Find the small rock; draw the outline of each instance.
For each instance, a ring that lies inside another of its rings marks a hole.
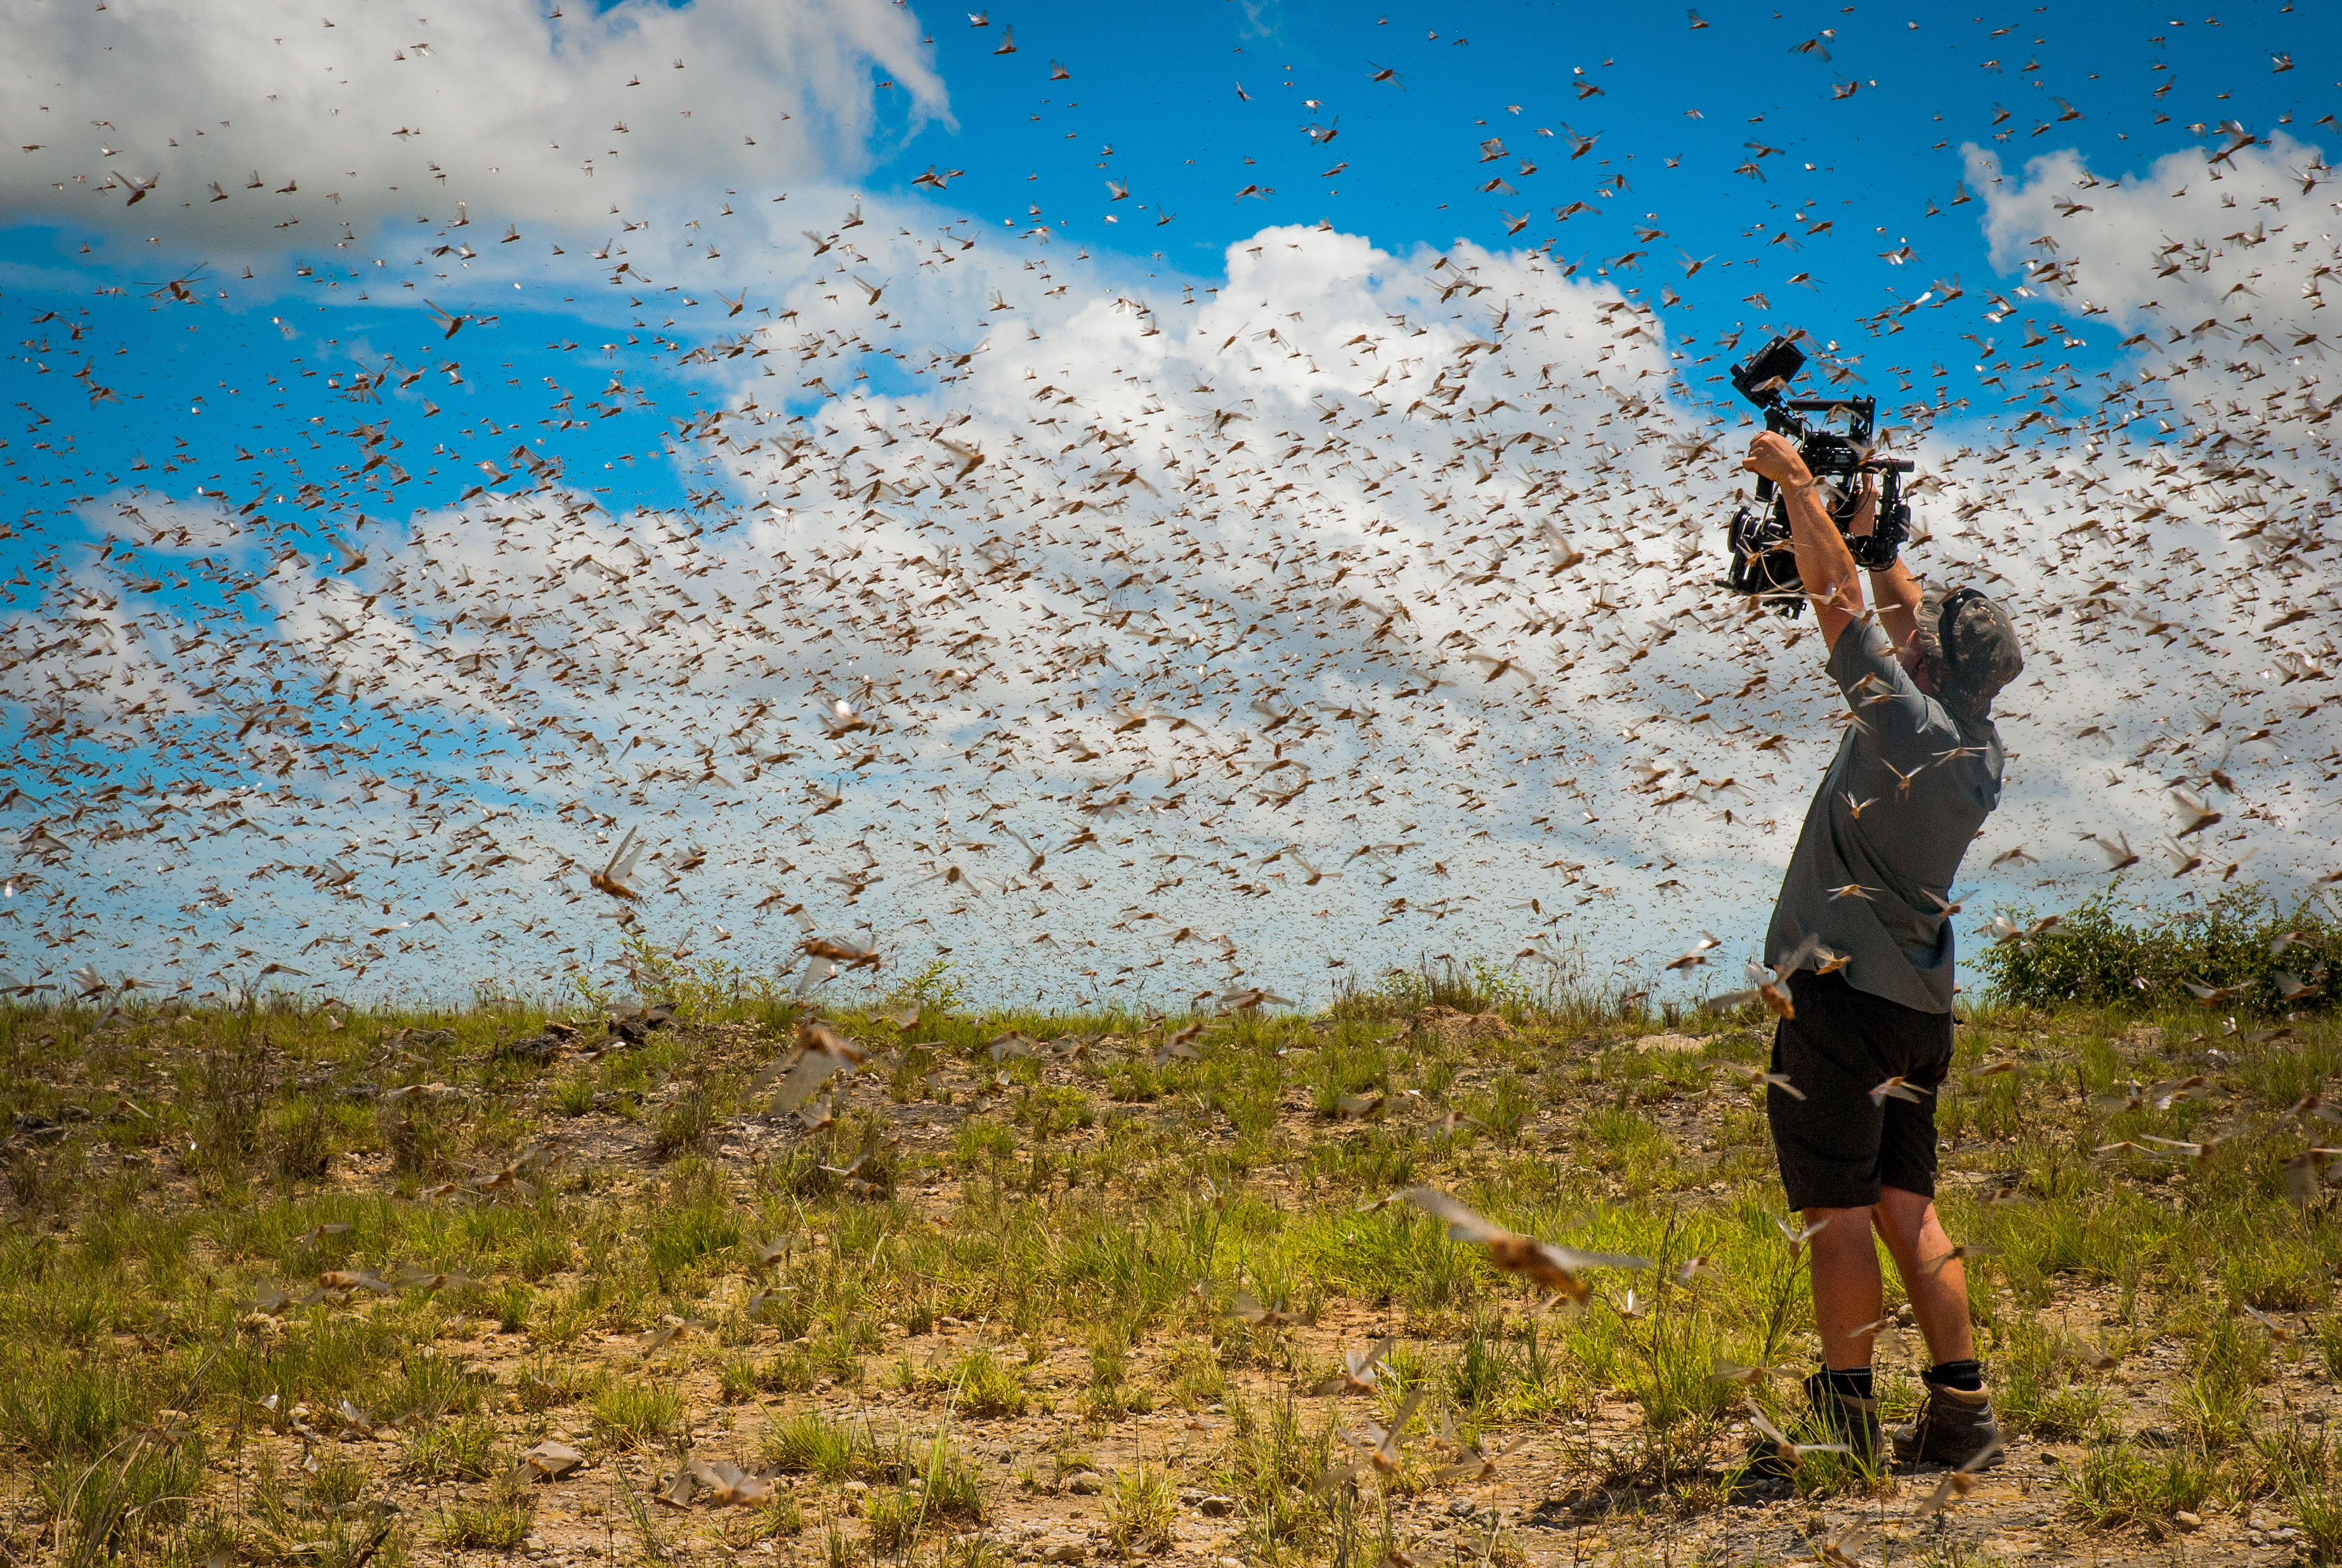
[[[1235,1512],[1236,1504],[1234,1498],[1219,1495],[1211,1495],[1201,1498],[1196,1504],[1197,1511],[1207,1517],[1217,1518],[1226,1516]]]
[[[548,1064],[559,1055],[563,1047],[560,1038],[548,1034],[538,1034],[518,1038],[504,1043],[494,1054],[506,1058],[525,1061],[541,1064]]]
[[[2191,1532],[2201,1527],[2203,1522],[2199,1515],[2192,1512],[2183,1510],[2174,1513],[2174,1520],[2181,1528]]]
[[[1079,1564],[1086,1560],[1086,1549],[1080,1542],[1064,1542],[1050,1545],[1042,1554],[1042,1561],[1054,1563]]]
[[[1067,1476],[1063,1483],[1063,1490],[1069,1493],[1079,1495],[1094,1495],[1102,1492],[1105,1483],[1104,1477],[1095,1471],[1083,1470]]]
[[[1636,1048],[1639,1054],[1666,1053],[1691,1053],[1704,1050],[1706,1046],[1705,1039],[1675,1033],[1662,1033],[1642,1037],[1636,1044]]]

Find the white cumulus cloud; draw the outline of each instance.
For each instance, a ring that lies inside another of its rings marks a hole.
[[[547,8],[534,0],[469,0],[418,16],[413,7],[272,0],[116,0],[105,6],[26,5],[0,13],[0,115],[10,154],[0,165],[0,196],[18,221],[169,239],[224,260],[332,246],[346,231],[370,241],[380,225],[450,220],[465,203],[478,250],[492,253],[506,225],[522,225],[533,259],[545,253],[538,227],[567,235],[603,225],[613,205],[637,215],[731,185],[763,202],[801,179],[846,180],[869,163],[887,99],[900,135],[949,110],[911,12],[881,0],[706,0],[680,8],[644,0]]]

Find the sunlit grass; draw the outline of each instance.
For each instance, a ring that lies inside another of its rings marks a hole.
[[[1346,998],[1326,1017],[1205,1019],[1191,1058],[1156,1054],[1179,1021],[922,1013],[916,1033],[865,1016],[876,1070],[834,1095],[835,1126],[780,1133],[744,1086],[790,1033],[764,1004],[700,996],[694,1021],[585,1060],[519,1063],[495,1047],[545,1016],[508,1007],[428,1018],[83,1013],[0,1009],[0,1109],[55,1126],[10,1156],[0,1254],[0,1468],[78,1538],[161,1553],[173,1538],[361,1544],[385,1527],[385,1555],[509,1547],[538,1515],[518,1456],[555,1434],[587,1455],[570,1487],[649,1554],[672,1522],[641,1495],[686,1452],[753,1457],[808,1489],[731,1517],[733,1548],[800,1529],[812,1554],[991,1563],[1020,1477],[1046,1491],[1080,1469],[1106,1476],[1099,1526],[1116,1550],[1143,1555],[1170,1538],[1185,1488],[1226,1494],[1230,1555],[1281,1563],[1370,1549],[1377,1497],[1403,1508],[1426,1493],[1441,1413],[1475,1440],[1536,1435],[1583,1486],[1702,1507],[1737,1455],[1750,1407],[1793,1425],[1813,1345],[1802,1273],[1784,1242],[1761,1104],[1719,1064],[1762,1061],[1767,1037],[1750,1019],[1687,1020],[1699,1049],[1637,1050],[1654,1020],[1590,1004],[1558,1010],[1446,970]],[[2287,1510],[2312,1543],[2342,1529],[2335,1463],[2318,1433],[2342,1352],[2342,1233],[2324,1207],[2297,1208],[2288,1164],[2325,1134],[2289,1109],[2340,1057],[2329,1020],[2297,1019],[2284,1040],[2226,1034],[2204,1092],[2127,1106],[2100,1099],[2198,1071],[2205,1019],[1997,1009],[1971,1019],[1942,1102],[1947,1225],[1996,1249],[1969,1273],[2003,1423],[2064,1453],[2058,1503],[2073,1523],[2117,1531],[2227,1503]],[[1660,1261],[1645,1275],[1599,1274],[1586,1311],[1557,1311],[1392,1193],[1434,1183],[1521,1231]],[[1315,1485],[1359,1422],[1426,1392],[1402,1471],[1350,1491]],[[1387,1398],[1297,1399],[1340,1358],[1336,1314],[1396,1334]],[[2103,1367],[2162,1342],[2182,1350],[2151,1391]],[[1173,1455],[1123,1438],[1168,1416],[1210,1431]],[[1716,1357],[1782,1369],[1752,1389],[1714,1376]],[[1891,1413],[1913,1404],[1908,1346],[1886,1382]],[[2152,1142],[2218,1134],[2203,1159],[2155,1154]],[[1241,1292],[1292,1321],[1246,1324],[1229,1314]],[[764,1140],[753,1159],[722,1148],[745,1125]],[[1868,1484],[1817,1464],[1809,1487]],[[1004,1034],[1039,1043],[994,1059]]]

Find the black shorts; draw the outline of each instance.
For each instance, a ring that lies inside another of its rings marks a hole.
[[[1935,1114],[1937,1092],[1947,1076],[1954,1048],[1952,1014],[1926,1013],[1856,989],[1841,975],[1801,972],[1790,977],[1795,1015],[1778,1022],[1769,1070],[1786,1075],[1804,1098],[1768,1087],[1767,1110],[1790,1208],[1867,1208],[1878,1201],[1882,1185],[1932,1197],[1937,1166]],[[1891,1096],[1875,1104],[1871,1091],[1897,1074],[1922,1095],[1917,1103]]]

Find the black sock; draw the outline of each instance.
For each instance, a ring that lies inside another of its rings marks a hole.
[[[1873,1369],[1867,1365],[1850,1369],[1825,1369],[1825,1378],[1831,1391],[1841,1397],[1867,1402],[1875,1400]]]
[[[1964,1392],[1980,1392],[1984,1386],[1981,1361],[1971,1359],[1938,1363],[1925,1374],[1925,1381],[1932,1384]]]

